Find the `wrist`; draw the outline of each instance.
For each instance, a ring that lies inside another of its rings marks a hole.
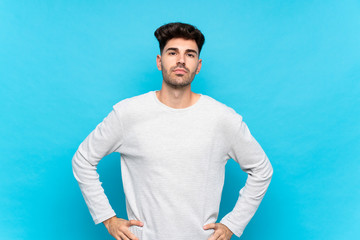
[[[104,224],[107,229],[108,227],[108,226],[112,220],[114,220],[116,217],[117,219],[116,215],[112,217],[107,219],[108,220],[104,220],[103,223]]]

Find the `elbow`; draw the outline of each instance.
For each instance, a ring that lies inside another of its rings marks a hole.
[[[75,176],[76,179],[76,173],[79,167],[78,156],[77,157],[78,153],[78,152],[77,150],[73,157],[71,163],[73,175]]]
[[[273,168],[270,162],[267,157],[266,157],[261,166],[258,172],[258,178],[262,180],[261,181],[270,183],[271,180],[273,175]]]
[[[273,168],[271,164],[270,163],[269,161],[269,178],[271,179],[273,175]]]
[[[81,153],[80,155],[79,150],[77,150],[72,159],[72,171],[73,175],[78,183],[81,184],[85,183],[86,172],[85,169],[86,169],[83,162],[81,158]]]
[[[72,171],[75,178],[79,181],[79,175],[83,175],[81,174],[89,167],[86,165],[87,161],[84,161],[85,159],[79,150],[79,148],[75,153],[73,157],[71,163],[72,161]]]
[[[266,173],[265,175],[267,180],[270,182],[272,178],[273,174],[273,170],[274,171],[272,166],[268,158],[267,160],[267,170],[265,171]]]

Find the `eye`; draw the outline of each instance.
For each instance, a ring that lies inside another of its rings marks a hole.
[[[169,52],[169,55],[176,55],[176,53],[174,52]]]
[[[188,53],[188,56],[192,58],[196,57],[195,56],[194,54],[190,53]]]

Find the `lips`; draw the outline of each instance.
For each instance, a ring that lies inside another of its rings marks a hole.
[[[178,69],[174,69],[173,72],[175,72],[177,74],[184,74],[188,72],[186,70],[181,68],[176,68]]]

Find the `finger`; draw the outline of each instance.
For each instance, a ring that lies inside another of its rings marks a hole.
[[[211,224],[207,224],[202,227],[206,230],[209,229],[215,229],[216,228],[216,224],[214,223],[209,223]]]
[[[122,240],[122,239],[120,235],[121,234],[116,234],[118,235],[111,235],[117,240]]]
[[[134,240],[138,240],[138,239],[131,231],[127,230],[123,232],[129,239]]]
[[[109,231],[110,235],[111,235],[117,240],[122,240],[119,234],[120,233],[116,233],[114,232],[115,233],[111,232],[111,234]]]
[[[208,240],[216,240],[221,236],[221,232],[217,231],[216,230],[213,234]]]
[[[130,226],[133,225],[139,226],[142,227],[144,225],[141,221],[135,220],[130,220],[129,222]]]
[[[130,240],[124,233],[120,232],[119,235],[121,236],[121,240]]]

